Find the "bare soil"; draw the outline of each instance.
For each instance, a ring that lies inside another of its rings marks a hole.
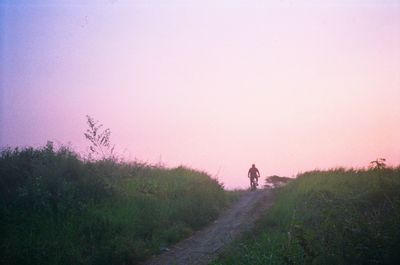
[[[211,225],[195,233],[190,237],[180,242],[167,251],[148,260],[142,265],[204,265],[209,264],[212,260],[216,258],[221,251],[242,233],[249,230],[253,227],[255,222],[268,208],[272,206],[274,199],[274,193],[270,190],[259,190],[251,192],[247,192],[230,208],[223,212],[219,218]]]

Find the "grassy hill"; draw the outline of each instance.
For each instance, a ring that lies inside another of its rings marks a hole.
[[[278,198],[275,205],[260,222],[255,230],[236,243],[217,260],[212,265],[233,264],[243,265],[272,264],[321,264],[325,265],[350,264],[400,264],[400,168],[388,168],[386,169],[356,170],[337,169],[328,171],[317,171],[309,172],[299,175],[297,179],[286,186],[277,190]]]
[[[222,185],[205,173],[182,167],[171,169],[135,163],[127,163],[110,160],[92,161],[84,161],[75,153],[65,148],[55,149],[49,144],[43,148],[9,149],[1,151],[0,161],[0,264],[134,264],[159,251],[212,221],[231,200],[232,196],[223,189]]]

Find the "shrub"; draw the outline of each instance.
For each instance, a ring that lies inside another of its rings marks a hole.
[[[55,150],[51,142],[43,148],[5,149],[0,154],[0,264],[133,264],[157,252],[162,248],[177,241],[216,218],[229,201],[227,194],[216,180],[212,179],[205,173],[182,167],[171,169],[135,163],[118,162],[114,159],[84,160],[76,153],[64,147]]]
[[[398,250],[400,246],[400,195],[398,191],[400,187],[400,168],[377,168],[366,170],[357,170],[340,168],[328,171],[313,171],[302,174],[294,181],[277,191],[278,198],[274,206],[261,221],[257,229],[235,244],[214,264],[343,264],[400,264],[400,256]]]

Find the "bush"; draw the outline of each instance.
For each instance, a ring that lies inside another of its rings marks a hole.
[[[398,191],[400,187],[400,168],[387,168],[385,169],[355,170],[338,169],[327,171],[314,171],[301,174],[297,179],[278,191],[278,199],[275,205],[262,220],[255,231],[233,246],[213,264],[342,264],[400,264],[400,256],[398,250],[400,246],[400,195]]]
[[[65,147],[55,150],[52,144],[48,143],[44,148],[6,149],[1,152],[0,159],[0,264],[134,264],[159,251],[166,246],[179,240],[212,221],[229,202],[229,197],[220,184],[205,173],[182,167],[171,169],[135,163],[118,162],[114,159],[105,159],[98,161],[80,159],[79,155]]]

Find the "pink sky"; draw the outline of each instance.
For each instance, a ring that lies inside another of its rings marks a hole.
[[[0,6],[0,146],[40,146],[51,140],[61,144],[71,143],[76,150],[83,151],[88,146],[83,136],[86,127],[85,115],[89,114],[112,130],[112,139],[121,155],[128,159],[138,159],[152,163],[162,162],[169,166],[185,165],[206,171],[217,176],[228,188],[248,186],[247,171],[252,163],[256,164],[263,177],[275,174],[290,176],[302,171],[340,166],[361,167],[377,157],[385,157],[392,166],[400,163],[400,1],[231,1],[98,1],[34,1],[1,1]]]

